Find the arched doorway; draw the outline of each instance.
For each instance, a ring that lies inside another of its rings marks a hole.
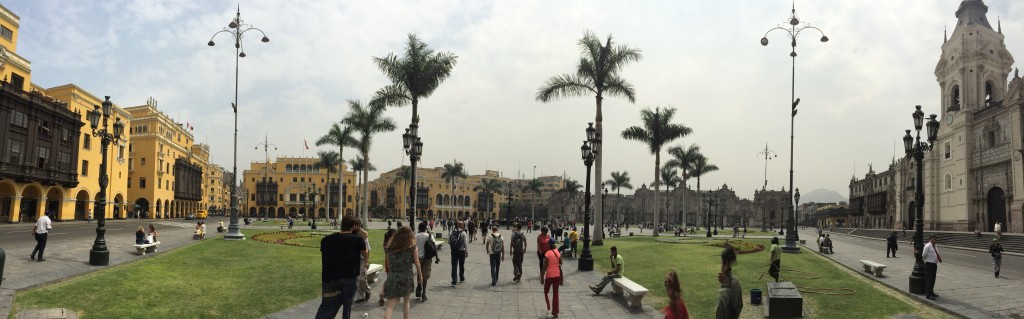
[[[6,181],[0,181],[0,221],[13,221],[13,216],[12,211],[14,198],[16,195],[16,187],[14,184],[7,182],[9,179]]]
[[[86,190],[83,189],[78,192],[76,196],[75,211],[74,220],[86,220],[86,215],[89,208],[88,206],[89,196]]]
[[[135,201],[134,206],[134,213],[137,218],[149,218],[150,213],[149,210],[150,205],[149,201],[144,198],[140,198]]]
[[[124,208],[124,199],[122,194],[116,194],[114,200],[114,219],[126,219]]]
[[[994,231],[994,226],[997,222],[1003,225],[1001,229],[1004,231],[1007,229],[1006,224],[1006,212],[1005,193],[1000,187],[994,187],[988,192],[987,199],[987,214],[988,218],[985,226],[988,231]]]
[[[250,207],[249,210],[249,217],[258,217],[256,208],[254,207]]]
[[[280,218],[284,218],[285,216],[285,209],[284,207],[281,207],[277,208],[277,217]]]
[[[46,200],[46,211],[51,212],[54,219],[63,219],[62,212],[62,207],[63,195],[61,189],[58,187],[51,187],[47,193]]]

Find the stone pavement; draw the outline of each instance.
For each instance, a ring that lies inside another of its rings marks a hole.
[[[883,257],[884,250],[867,247],[853,243],[842,243],[844,236],[840,233],[830,233],[841,245],[835,254],[828,254],[824,256],[863,275],[900,291],[924,303],[928,303],[967,318],[1021,318],[1024,314],[1024,303],[1019,302],[1020,298],[1017,293],[1024,290],[1024,281],[1014,276],[1001,275],[1000,278],[994,278],[991,268],[980,269],[947,263],[939,263],[935,291],[941,297],[936,300],[928,300],[922,295],[909,294],[909,279],[914,263],[912,250],[903,249],[898,259],[887,259]],[[887,265],[882,278],[876,277],[863,271],[863,267],[859,261],[863,259],[879,262]],[[816,237],[815,230],[800,231],[800,238],[809,240],[808,247],[812,253],[817,251],[817,246],[811,239]],[[1011,300],[1019,300],[1016,302],[1007,302]],[[990,258],[985,254],[984,258]]]
[[[522,281],[512,282],[512,269],[511,256],[507,255],[500,269],[501,273],[497,286],[490,286],[489,262],[481,241],[469,242],[469,256],[466,261],[466,281],[455,288],[450,287],[450,251],[447,245],[439,252],[442,262],[433,265],[428,291],[428,301],[424,303],[413,300],[411,307],[411,318],[551,318],[547,311],[540,279],[535,243],[538,232],[526,233],[528,240],[528,251],[524,257]],[[646,304],[640,309],[628,308],[625,298],[612,295],[612,287],[607,287],[600,296],[594,296],[587,286],[600,282],[602,271],[581,272],[577,270],[577,260],[564,260],[565,285],[560,287],[560,309],[559,318],[662,318],[663,314]],[[353,318],[361,318],[362,313],[367,313],[369,318],[382,318],[386,307],[378,306],[376,302],[386,277],[382,272],[379,281],[371,286],[373,294],[370,302],[353,305]],[[319,297],[302,304],[268,316],[265,318],[312,318],[321,302]],[[503,228],[499,231],[505,239],[506,246],[510,242],[511,232]],[[401,318],[402,307],[400,302],[395,308],[395,318]],[[628,278],[630,268],[642,265],[630,265],[627,258],[625,273]],[[607,256],[595,256],[595,262],[607,262]],[[662,287],[646,287],[650,290],[663,289]],[[371,228],[378,228],[377,223],[371,223]],[[443,232],[435,226],[435,232]]]
[[[54,223],[53,234],[49,236],[45,254],[46,261],[38,262],[28,259],[35,244],[12,247],[4,247],[6,254],[5,279],[0,287],[0,318],[8,318],[15,291],[61,281],[108,267],[88,266],[89,253],[95,237],[70,239],[60,236],[60,227],[70,222]],[[107,230],[105,237],[108,246],[110,267],[117,265],[142,259],[156,254],[150,253],[145,256],[138,255],[134,246],[135,237],[134,233],[139,225],[154,224],[159,234],[160,245],[157,254],[195,242],[191,239],[195,223],[165,220],[116,220],[107,222]],[[31,230],[32,224],[4,225],[1,229],[24,229],[27,237]],[[216,227],[208,227],[208,231],[215,231]],[[215,237],[215,233],[208,236],[208,240]],[[112,228],[122,229],[118,231],[111,231]]]

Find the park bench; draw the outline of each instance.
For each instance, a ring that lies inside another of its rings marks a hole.
[[[609,235],[611,237],[619,237],[621,236],[621,232],[610,232]]]
[[[873,273],[877,277],[883,277],[883,272],[886,267],[886,265],[875,262],[868,260],[860,260],[866,272]]]
[[[642,298],[650,291],[642,286],[625,277],[614,278],[612,283],[614,292],[617,295],[621,295],[625,294],[629,306],[633,308],[638,308],[642,307]]]
[[[433,238],[433,240],[437,248],[437,252],[438,251],[442,250],[443,246],[443,244],[446,242],[436,239],[438,238]]]
[[[367,282],[370,283],[374,283],[377,281],[379,273],[384,269],[383,265],[377,264],[370,264],[367,269],[366,274]]]
[[[157,241],[157,242],[145,244],[138,244],[134,245],[140,255],[146,255],[146,253],[153,253],[157,251],[157,247],[161,243]]]

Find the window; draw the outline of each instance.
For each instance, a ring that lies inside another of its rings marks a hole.
[[[300,179],[301,182],[305,182],[307,180],[303,177],[301,178]]]
[[[49,161],[50,155],[50,150],[40,146],[37,149],[37,168],[45,169]]]
[[[279,194],[279,201],[284,201],[284,196],[283,194]]]
[[[256,196],[257,195],[253,194],[251,196],[251,201],[256,201]]]
[[[11,124],[22,128],[27,128],[27,119],[26,115],[22,112],[15,110],[12,114],[10,121]]]
[[[293,177],[293,183],[298,181],[297,177]]]
[[[146,187],[146,178],[144,177],[140,177],[139,180],[139,187],[143,189],[147,188]]]
[[[993,87],[991,82],[985,82],[984,88],[985,92],[985,106],[987,107],[991,106],[991,105],[993,98]]]
[[[946,159],[950,159],[951,157],[951,148],[950,141],[949,143],[948,141],[944,143],[944,158]]]
[[[87,133],[83,133],[83,148],[86,149],[90,149],[91,147],[91,138],[89,134]]]
[[[5,26],[0,26],[0,36],[10,41],[13,41],[13,31]]]
[[[131,183],[132,185],[131,180],[133,179],[129,178],[127,180],[127,188],[131,188]]]
[[[289,194],[289,197],[290,201],[296,201],[297,196],[295,195],[297,194]]]
[[[990,147],[994,147],[996,144],[997,140],[995,131],[988,131],[986,134],[987,139],[989,148]]]
[[[9,149],[8,147],[9,161],[13,164],[21,166],[24,155],[25,148],[24,141],[9,139]]]
[[[58,169],[64,171],[74,171],[71,167],[71,157],[70,153],[65,152],[61,152],[59,153],[58,164],[59,165]]]
[[[945,189],[947,190],[951,190],[952,188],[951,178],[951,174],[947,173],[946,175],[945,173],[944,181]]]
[[[24,90],[24,78],[20,75],[12,73],[11,75],[11,79],[10,83],[16,87],[21,89]]]
[[[61,127],[61,141],[64,142],[70,142],[70,131],[66,128]]]
[[[146,160],[145,158],[141,158],[140,161],[140,165],[144,166],[146,164]]]
[[[124,159],[125,149],[123,145],[121,146],[119,146],[118,153],[118,158],[120,159]]]

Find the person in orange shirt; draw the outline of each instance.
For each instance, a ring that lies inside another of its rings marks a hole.
[[[558,287],[562,284],[563,276],[561,265],[561,255],[557,249],[555,249],[556,243],[553,239],[546,244],[549,249],[544,255],[543,261],[541,265],[543,270],[541,278],[543,284],[546,304],[548,309],[554,318],[558,318],[559,308],[559,298]],[[553,288],[552,300],[549,300],[547,293]]]
[[[539,268],[541,276],[543,277],[545,270],[543,265],[545,257],[546,252],[551,249],[549,242],[551,238],[548,234],[548,227],[541,227],[541,234],[538,235],[537,240],[537,254],[539,262]]]

